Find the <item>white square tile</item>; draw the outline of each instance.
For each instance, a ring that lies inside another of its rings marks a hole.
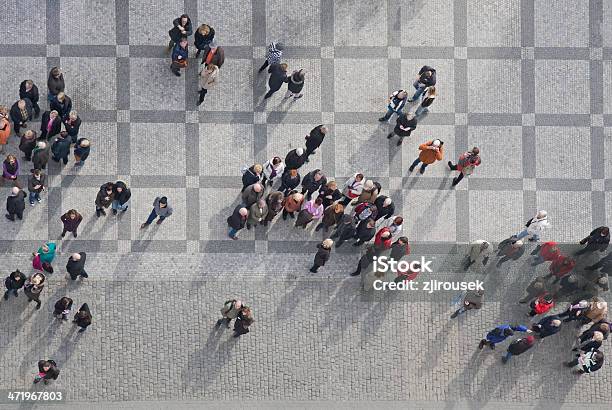
[[[401,190],[403,187],[403,178],[401,177],[390,177],[389,180],[389,190]]]
[[[255,252],[259,254],[266,253],[268,252],[268,242],[264,240],[256,240],[255,243]]]
[[[603,127],[604,125],[604,119],[603,114],[591,114],[590,119],[591,127]]]
[[[186,177],[186,188],[199,188],[199,176],[191,176],[191,175]]]
[[[49,57],[60,57],[60,46],[57,44],[48,44],[46,47],[46,56]]]
[[[117,243],[118,249],[118,253],[121,254],[130,254],[131,252],[131,241],[129,240],[118,240]]]
[[[334,47],[326,46],[322,47],[321,48],[321,52],[320,50],[321,56],[321,58],[326,59],[333,59],[334,57]]]
[[[455,125],[467,125],[468,123],[468,117],[467,113],[455,113]]]
[[[590,59],[593,60],[602,60],[603,58],[603,48],[599,47],[591,47],[590,50]]]
[[[187,243],[187,253],[192,253],[190,254],[199,253],[199,241],[193,240],[188,240]]]
[[[454,47],[454,58],[457,59],[467,59],[467,47]]]
[[[328,125],[334,124],[334,112],[322,112],[322,123]]]
[[[592,179],[591,182],[592,182],[592,186],[591,190],[594,191],[604,191],[605,189],[605,180],[603,179]]]
[[[588,61],[576,60],[535,60],[535,113],[576,114],[585,114],[590,113],[590,90],[589,86],[590,66]]]
[[[117,45],[116,48],[116,56],[119,57],[129,57],[130,53],[129,45]]]
[[[120,123],[129,123],[130,121],[130,111],[128,110],[118,110],[117,113],[117,122]]]
[[[589,165],[591,160],[590,139],[590,127],[548,126],[537,126],[535,130],[536,164],[536,177],[541,178],[584,179],[591,179],[591,169]]]
[[[185,112],[186,116],[185,118],[186,122],[187,123],[198,123],[199,119],[198,118],[198,111],[187,111]]]
[[[522,125],[525,126],[535,126],[535,114],[533,113],[526,113],[522,114]]]
[[[536,179],[534,178],[523,178],[523,190],[526,191],[536,191]]]
[[[481,152],[480,155],[482,159],[481,165],[477,167],[474,173],[470,178],[523,178],[522,147],[522,128],[519,126],[470,126],[468,129],[468,146],[466,150],[475,146],[479,148]]]
[[[401,47],[393,46],[389,46],[388,48],[387,46],[388,58],[391,59],[400,59],[401,57]]]
[[[539,0],[535,2],[534,13],[534,39],[536,47],[587,47],[589,43],[589,1],[561,0]]]

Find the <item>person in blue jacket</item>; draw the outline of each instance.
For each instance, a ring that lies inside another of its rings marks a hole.
[[[478,347],[481,349],[487,344],[491,349],[495,349],[495,345],[502,342],[514,334],[515,331],[525,332],[532,333],[526,326],[520,325],[516,325],[504,324],[498,326],[492,330],[488,332],[485,338],[481,340]]]
[[[188,55],[188,45],[187,38],[183,36],[178,43],[176,43],[172,51],[171,57],[172,59],[171,70],[176,76],[181,77],[180,70],[187,67]]]

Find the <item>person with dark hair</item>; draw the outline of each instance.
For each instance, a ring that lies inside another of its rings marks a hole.
[[[76,280],[79,276],[83,278],[88,278],[88,275],[84,268],[87,256],[85,252],[81,252],[77,253],[73,253],[69,258],[66,267],[66,269],[72,280]]]
[[[4,153],[6,145],[8,144],[8,140],[11,134],[11,130],[9,110],[6,106],[0,104],[0,153]]]
[[[53,98],[61,92],[63,92],[65,88],[64,76],[59,67],[54,67],[50,70],[47,82],[48,92],[47,98],[50,103]]]
[[[113,193],[113,200],[111,204],[112,211],[115,216],[119,212],[117,211],[126,212],[128,208],[128,203],[131,197],[131,191],[123,181],[118,181],[114,184]]]
[[[489,346],[491,349],[495,349],[495,345],[501,343],[509,337],[513,335],[515,331],[525,332],[532,333],[527,327],[522,325],[518,325],[502,324],[487,333],[486,337],[480,341],[478,348],[481,349],[485,346]]]
[[[266,53],[266,59],[258,71],[260,73],[269,65],[275,64],[279,64],[281,63],[284,47],[283,43],[279,42],[272,42],[268,47]]]
[[[247,306],[243,306],[240,310],[238,314],[234,323],[234,332],[233,337],[236,338],[242,335],[249,333],[249,328],[254,321],[251,309]]]
[[[60,372],[57,366],[55,361],[50,359],[48,360],[39,360],[38,365],[39,372],[35,377],[33,383],[36,384],[42,380],[46,386],[50,380],[57,380]]]
[[[289,195],[289,193],[293,191],[301,183],[301,178],[299,174],[297,169],[289,169],[288,172],[286,167],[284,172],[281,177],[281,184],[278,191],[282,192],[285,197]]]
[[[546,313],[552,309],[555,305],[555,303],[552,295],[548,294],[543,294],[545,295],[540,296],[532,301],[530,304],[531,311],[527,315],[530,317],[532,317]]]
[[[302,69],[293,72],[291,76],[289,76],[288,81],[288,89],[284,97],[285,99],[293,97],[295,101],[303,96],[302,91],[304,84],[306,70]]]
[[[598,370],[603,366],[604,360],[604,354],[598,350],[593,349],[585,353],[576,354],[576,358],[574,360],[570,361],[565,364],[568,367],[574,367],[573,373],[579,374],[590,373],[594,372]]]
[[[330,237],[332,239],[339,238],[335,243],[335,247],[338,248],[346,241],[354,237],[356,230],[356,224],[354,218],[347,214],[343,214],[338,222],[335,230]]]
[[[36,146],[37,140],[37,135],[35,131],[31,130],[26,130],[24,134],[20,137],[19,150],[23,152],[26,161],[32,161],[32,152]]]
[[[95,200],[96,212],[96,216],[99,217],[102,215],[106,216],[106,213],[104,209],[110,207],[114,198],[114,185],[112,182],[108,182],[101,186],[98,192]]]
[[[339,190],[336,181],[330,180],[324,185],[320,187],[318,196],[322,198],[324,207],[327,208],[338,201],[342,198],[342,194]]]
[[[53,316],[57,318],[57,317],[61,317],[62,320],[68,320],[68,314],[69,314],[73,304],[73,300],[71,298],[64,296],[55,303],[54,308]]]
[[[418,74],[413,84],[416,91],[412,98],[408,99],[409,102],[415,101],[424,93],[427,88],[436,85],[436,70],[429,66],[425,65],[420,69]]]
[[[67,232],[72,232],[74,238],[78,237],[78,227],[84,218],[74,209],[70,209],[70,210],[60,217],[61,221],[63,224],[63,230],[60,236],[63,238]]]
[[[20,99],[27,99],[31,102],[34,112],[33,118],[37,118],[40,114],[40,108],[38,104],[39,100],[39,91],[37,86],[33,82],[33,81],[28,79],[23,81],[20,83],[19,94]]]
[[[283,210],[283,201],[284,197],[283,193],[277,191],[273,191],[268,194],[266,201],[268,209],[267,215],[262,222],[262,225],[266,226],[270,222]]]
[[[406,91],[401,89],[394,92],[390,95],[388,100],[387,111],[383,117],[379,118],[379,122],[387,122],[395,112],[399,116],[406,103],[408,95]]]
[[[30,205],[34,206],[36,200],[38,203],[42,202],[40,195],[46,188],[46,175],[39,169],[32,169],[32,175],[30,175],[28,181],[29,201]]]
[[[146,221],[141,225],[141,229],[145,228],[152,223],[155,219],[159,217],[159,219],[156,223],[159,225],[167,218],[173,214],[173,208],[169,205],[167,197],[163,196],[164,197],[156,197],[153,203],[153,209],[150,214]]]
[[[78,139],[78,135],[81,123],[82,122],[77,112],[73,110],[68,115],[64,122],[65,129],[69,136],[72,144],[76,144]]]
[[[309,156],[315,153],[316,149],[320,147],[328,133],[328,128],[323,125],[318,125],[310,131],[310,133],[305,137],[306,143],[306,162],[310,161],[308,160]]]
[[[197,104],[198,106],[201,105],[204,99],[207,94],[209,89],[213,88],[219,81],[219,69],[216,65],[212,64],[203,64],[200,66],[199,77],[199,96]]]
[[[294,169],[298,170],[302,166],[306,163],[307,156],[305,153],[303,148],[299,147],[288,152],[285,158],[285,171],[283,172],[288,172],[289,170]]]
[[[79,332],[84,332],[87,328],[87,327],[91,325],[92,321],[92,316],[89,308],[86,302],[79,309],[74,318],[73,323],[80,327]]]
[[[230,324],[232,320],[236,319],[243,305],[241,300],[236,299],[226,301],[221,309],[222,318],[216,322],[215,327],[218,327],[225,323],[226,327],[230,329]]]
[[[404,138],[410,136],[412,131],[416,130],[418,121],[414,114],[408,113],[409,114],[399,113],[397,117],[395,126],[392,132],[387,135],[387,139],[391,139],[396,134],[399,138],[397,144],[399,147],[402,143]]]
[[[218,45],[214,40],[206,46],[203,50],[203,56],[201,64],[208,68],[211,65],[215,65],[220,70],[225,60],[224,48]]]
[[[356,173],[350,178],[345,182],[343,190],[343,199],[339,202],[345,207],[354,199],[360,196],[364,188],[365,178],[362,173]]]
[[[40,294],[44,288],[45,276],[42,272],[36,272],[29,277],[24,286],[24,293],[28,299],[28,303],[32,301],[36,301],[36,309],[39,310],[42,304],[40,300]]]
[[[600,226],[592,231],[586,238],[582,239],[579,243],[587,246],[576,252],[575,255],[581,255],[585,253],[589,253],[595,251],[604,252],[607,248],[609,244],[610,240],[610,231],[608,227],[604,226]]]
[[[415,117],[417,121],[421,121],[429,112],[429,108],[433,103],[437,95],[437,91],[435,86],[431,86],[427,88],[423,98],[421,102],[417,108],[415,112]]]
[[[31,101],[28,99],[21,99],[16,102],[12,106],[9,114],[11,119],[13,123],[13,128],[16,136],[20,136],[20,128],[27,128],[27,122],[33,118],[33,109]]]
[[[295,223],[295,227],[301,227],[306,230],[307,225],[314,220],[318,221],[323,217],[324,209],[322,203],[322,198],[318,197],[316,199],[310,200],[303,203],[301,211],[299,212]]]
[[[249,231],[253,227],[255,227],[262,223],[266,217],[268,213],[268,206],[265,200],[261,198],[250,206],[249,213],[246,226]]]
[[[420,153],[417,159],[413,162],[409,168],[409,172],[413,172],[415,167],[420,163],[422,163],[421,167],[419,172],[424,175],[425,169],[428,165],[432,164],[437,161],[442,161],[444,153],[443,142],[438,139],[434,139],[434,140],[426,142],[418,146]]]
[[[526,337],[515,340],[508,346],[506,354],[502,358],[502,363],[507,363],[513,355],[514,356],[522,354],[531,348],[532,348],[535,342],[535,337],[531,335],[526,336]]]
[[[473,147],[471,151],[468,151],[459,156],[459,160],[455,166],[451,161],[448,161],[448,165],[451,170],[455,171],[459,171],[459,175],[453,179],[452,186],[456,185],[462,180],[464,176],[472,174],[475,168],[481,164],[481,160],[479,154],[479,147]]]
[[[59,117],[63,120],[68,118],[69,114],[72,110],[72,102],[71,98],[62,91],[55,96],[50,102],[50,110],[54,110],[58,112]]]
[[[471,290],[467,292],[463,298],[462,306],[453,313],[450,317],[452,319],[456,318],[459,315],[469,310],[476,310],[481,309],[483,303],[484,295],[484,291],[480,290]]]
[[[173,28],[169,30],[168,35],[169,33],[170,40],[168,44],[167,50],[171,50],[181,39],[189,37],[192,33],[192,24],[188,14],[184,14],[179,17],[173,20]]]
[[[175,45],[172,50],[171,59],[171,66],[170,66],[172,73],[178,77],[181,77],[180,69],[186,69],[188,64],[188,40],[184,37],[179,40]]]
[[[551,315],[543,318],[536,324],[532,324],[532,330],[537,333],[540,338],[544,338],[555,334],[560,331],[562,322],[559,315]]]
[[[278,176],[284,174],[285,165],[283,161],[280,157],[276,156],[271,159],[265,162],[263,166],[263,178],[262,183],[265,184],[267,183],[269,186],[273,185],[274,179]]]
[[[52,158],[53,161],[58,162],[62,160],[65,166],[68,162],[68,157],[70,153],[71,139],[66,131],[61,131],[59,135],[56,137],[51,146]]]
[[[327,184],[327,178],[320,169],[315,169],[304,176],[301,183],[302,185],[302,189],[301,194],[306,195],[306,199],[309,201],[312,197],[312,194],[317,191],[323,186]]]
[[[326,232],[332,227],[339,223],[342,219],[344,214],[344,206],[339,203],[329,205],[329,206],[324,209],[323,216],[320,223],[316,226],[315,231],[318,231],[322,229]]]
[[[6,278],[4,282],[6,290],[4,294],[4,299],[8,300],[11,293],[16,297],[18,296],[18,290],[24,287],[26,280],[26,276],[21,272],[17,268],[17,270],[13,272]]]
[[[279,64],[271,64],[268,70],[270,76],[268,81],[269,91],[264,95],[264,99],[268,99],[270,97],[282,87],[283,83],[290,82],[287,73],[288,65],[284,63]]]
[[[360,246],[364,243],[369,241],[375,236],[376,232],[376,224],[373,218],[368,218],[361,221],[357,226],[354,237],[357,241],[352,245],[356,247]]]

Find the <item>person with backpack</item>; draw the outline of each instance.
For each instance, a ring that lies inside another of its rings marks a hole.
[[[239,312],[243,305],[241,301],[237,299],[233,299],[225,301],[223,306],[221,309],[222,318],[217,320],[215,327],[219,327],[223,324],[225,324],[227,328],[230,328],[230,324],[232,320],[233,320],[237,317]]]
[[[399,116],[407,101],[408,94],[405,90],[401,89],[392,93],[389,97],[387,108],[387,111],[383,117],[379,118],[379,122],[387,122],[395,112]]]
[[[506,364],[511,357],[519,355],[524,353],[528,350],[534,346],[535,340],[534,336],[529,335],[524,338],[520,338],[510,343],[510,345],[508,346],[506,354],[502,358],[502,363]]]
[[[372,203],[368,202],[363,202],[356,206],[353,211],[353,216],[356,223],[363,221],[370,218],[375,220],[378,212],[377,206]]]
[[[451,171],[459,171],[459,175],[453,179],[452,186],[456,186],[465,176],[472,174],[475,168],[481,164],[481,159],[479,155],[479,147],[473,147],[471,151],[468,151],[460,155],[459,159],[456,165],[453,164],[452,161],[448,161],[448,165]]]
[[[35,377],[33,383],[36,384],[42,380],[45,385],[49,384],[49,380],[57,380],[60,372],[55,361],[50,359],[46,360],[40,360],[38,363],[38,373]]]
[[[514,334],[515,331],[525,332],[528,333],[533,333],[526,326],[513,324],[514,325],[506,324],[502,324],[487,333],[486,337],[480,341],[478,348],[481,349],[485,346],[489,346],[491,350],[495,349],[495,345],[501,343]]]

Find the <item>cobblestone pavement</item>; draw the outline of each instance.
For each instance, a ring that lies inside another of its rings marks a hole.
[[[92,155],[81,170],[49,164],[50,186],[42,204],[27,209],[23,223],[0,222],[1,275],[18,268],[29,274],[29,254],[44,240],[56,240],[61,230],[59,215],[74,207],[84,215],[79,238],[61,243],[56,270],[43,294],[43,309],[34,312],[23,296],[6,302],[1,299],[0,389],[29,389],[37,359],[55,357],[63,373],[52,388],[63,389],[72,403],[130,401],[136,407],[149,400],[163,400],[175,409],[205,400],[297,401],[306,400],[408,400],[413,407],[475,407],[607,405],[612,402],[612,367],[606,364],[595,376],[572,377],[560,364],[567,359],[573,328],[502,367],[498,360],[502,351],[477,353],[475,346],[484,333],[499,321],[523,321],[525,308],[515,303],[537,272],[523,260],[484,274],[457,272],[466,242],[482,238],[497,242],[518,230],[540,207],[548,210],[552,226],[545,238],[571,245],[596,226],[612,223],[612,101],[610,97],[612,49],[612,2],[600,0],[462,0],[396,1],[268,0],[155,2],[139,0],[9,0],[2,5],[0,24],[7,31],[0,46],[0,104],[13,105],[20,81],[30,77],[39,87],[44,111],[47,72],[56,65],[65,70],[66,90],[83,121],[80,134],[93,140]],[[228,240],[225,220],[239,201],[240,167],[263,161],[302,145],[305,133],[324,122],[332,132],[301,174],[318,167],[341,183],[358,170],[381,183],[403,217],[415,256],[432,256],[437,279],[485,279],[487,301],[482,310],[449,322],[454,293],[372,295],[361,292],[358,279],[347,277],[359,256],[346,244],[316,276],[306,273],[320,233],[297,230],[280,220],[269,228],[240,232],[241,241]],[[226,54],[219,84],[197,108],[197,60],[192,59],[184,77],[173,77],[165,50],[170,22],[183,12],[214,27]],[[430,113],[400,149],[385,139],[389,126],[377,122],[390,92],[409,85],[423,63],[437,67],[439,95]],[[434,137],[444,139],[448,161],[475,144],[482,150],[483,166],[452,190],[451,175],[443,164],[432,165],[422,177],[407,174],[419,143]],[[296,102],[282,101],[281,91],[264,104],[265,78],[257,74],[267,43],[282,40],[289,69],[308,69],[303,98]],[[253,306],[256,320],[252,333],[239,340],[212,329],[221,302],[235,294]],[[134,192],[129,211],[120,217],[95,218],[93,200],[101,183],[122,178]],[[51,321],[51,305],[64,294],[91,306],[95,324],[79,337],[70,324]],[[163,226],[139,230],[156,195],[168,196],[176,212]],[[76,284],[62,278],[66,258],[73,251],[88,251],[89,280]],[[12,135],[7,151],[18,154],[18,139]],[[20,180],[25,183],[30,166],[22,163]],[[9,188],[0,187],[2,201]],[[611,357],[609,342],[603,351]]]

